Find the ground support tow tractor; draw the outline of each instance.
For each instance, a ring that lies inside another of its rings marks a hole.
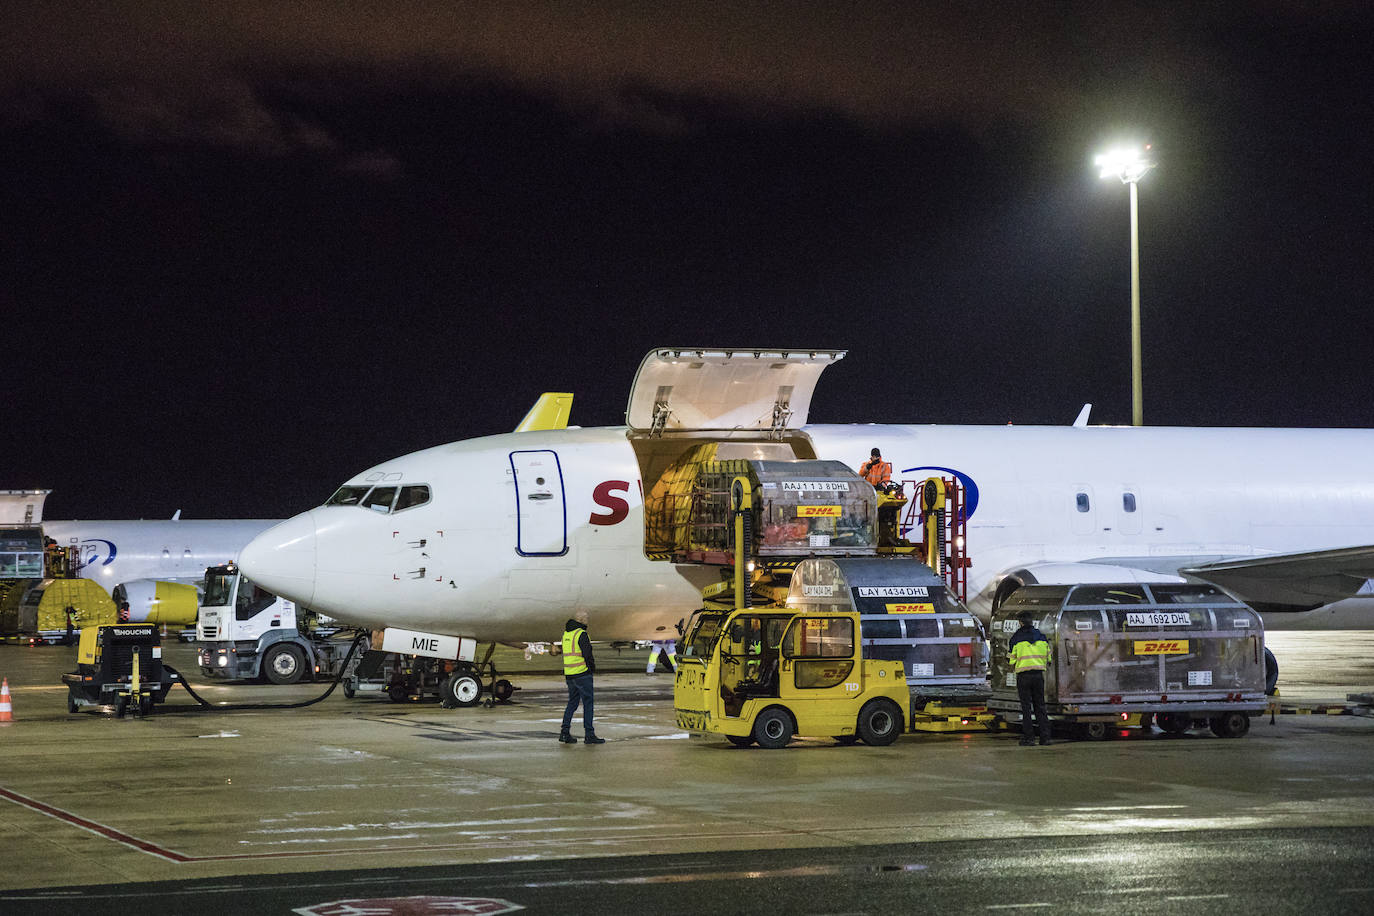
[[[909,695],[900,661],[862,658],[857,611],[795,611],[783,606],[752,608],[749,557],[753,511],[752,484],[743,474],[732,481],[734,564],[730,610],[709,605],[692,616],[675,676],[674,702],[678,726],[693,732],[719,734],[737,746],[785,747],[795,735],[832,736],[841,743],[891,744],[907,728]],[[715,602],[723,600],[723,589],[716,589]]]
[[[1218,737],[1241,737],[1249,731],[1250,716],[1266,711],[1266,658],[1261,617],[1244,604],[1209,584],[1033,585],[1020,588],[992,614],[992,696],[987,705],[1010,722],[1021,721],[1015,675],[1009,663],[1009,644],[1020,614],[1028,611],[1051,645],[1051,662],[1045,678],[1046,707],[1052,723],[1085,739],[1104,739],[1124,727],[1148,728],[1155,722],[1164,732],[1178,735],[1205,724]]]
[[[68,687],[68,713],[74,713],[86,706],[110,706],[117,717],[123,717],[128,711],[141,716],[149,715],[156,704],[164,701],[169,690],[177,681],[177,676],[163,667],[159,627],[146,624],[88,626],[82,629],[78,645],[78,670],[61,676]]]
[[[350,641],[332,638],[338,631],[306,609],[268,592],[242,575],[234,563],[208,568],[203,583],[203,596],[197,617],[196,638],[199,643],[198,662],[204,676],[220,679],[264,679],[275,684],[292,684],[305,680],[334,678],[350,648]]]
[[[508,702],[519,688],[499,674],[491,660],[496,643],[489,644],[480,663],[476,658],[477,642],[472,639],[437,635],[391,628],[374,635],[374,645],[381,647],[364,653],[361,660],[342,682],[345,696],[351,698],[362,692],[384,693],[394,704],[435,694],[445,708],[469,708],[485,701],[488,706]]]

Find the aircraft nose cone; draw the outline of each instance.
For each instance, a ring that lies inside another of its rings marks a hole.
[[[314,598],[317,569],[317,531],[313,512],[307,512],[289,519],[259,534],[242,549],[239,556],[239,566],[247,577],[272,593],[308,606]]]

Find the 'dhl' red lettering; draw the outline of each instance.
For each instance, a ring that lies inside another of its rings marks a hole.
[[[612,495],[617,491],[628,492],[630,482],[618,480],[603,481],[593,490],[593,500],[597,505],[609,510],[609,514],[590,514],[589,523],[596,525],[614,525],[624,520],[628,515],[630,506],[623,497]]]

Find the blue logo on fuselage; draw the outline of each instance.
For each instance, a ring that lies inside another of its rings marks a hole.
[[[933,470],[952,475],[962,484],[965,490],[965,520],[971,518],[976,510],[979,502],[979,488],[975,481],[966,474],[951,468],[935,466],[921,466],[901,470],[903,474],[912,472]]]
[[[112,541],[98,538],[88,538],[82,541],[82,566],[89,566],[97,565],[106,566],[113,562],[117,555],[117,547]],[[107,552],[106,556],[101,560],[102,551],[100,545],[104,545]]]

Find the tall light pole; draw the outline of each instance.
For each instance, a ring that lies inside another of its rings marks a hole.
[[[1100,178],[1116,177],[1129,186],[1130,202],[1131,288],[1132,411],[1133,426],[1143,425],[1143,407],[1141,329],[1139,292],[1138,213],[1138,180],[1154,165],[1140,149],[1122,148],[1097,156],[1094,163],[1101,169]]]

